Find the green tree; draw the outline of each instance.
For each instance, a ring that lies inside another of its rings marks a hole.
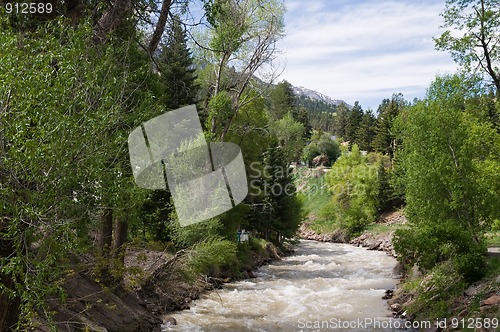
[[[280,1],[272,0],[258,1],[254,0],[242,2],[233,0],[205,0],[204,5],[210,27],[208,33],[210,38],[206,60],[215,75],[208,78],[212,81],[208,99],[215,98],[221,93],[226,92],[228,103],[222,103],[224,110],[209,106],[209,126],[211,136],[224,141],[232,123],[242,106],[252,101],[243,97],[257,70],[274,59],[276,49],[275,45],[278,40],[283,37],[284,23],[283,18],[285,7]]]
[[[296,108],[295,101],[295,95],[293,90],[293,86],[285,80],[277,84],[271,91],[269,99],[270,99],[270,114],[272,119],[277,120],[281,119],[288,114],[293,112]]]
[[[363,111],[361,106],[357,100],[353,107],[350,111],[347,118],[347,122],[345,128],[345,135],[344,140],[349,141],[354,144],[357,138],[356,134],[360,125],[363,115]]]
[[[492,222],[500,217],[500,209],[497,203],[500,192],[500,149],[500,136],[491,124],[480,118],[485,111],[482,100],[489,98],[478,85],[465,84],[463,76],[437,77],[428,91],[427,98],[404,112],[401,116],[404,148],[401,155],[404,173],[407,206],[405,211],[411,226],[409,230],[398,231],[395,243],[395,248],[407,262],[427,271],[444,261],[451,261],[465,278],[470,281],[480,278],[484,270],[484,256],[485,252],[483,232]]]
[[[268,149],[264,156],[265,174],[263,181],[266,197],[264,201],[267,207],[264,211],[263,216],[265,216],[264,222],[257,226],[267,239],[271,240],[276,243],[281,244],[286,240],[294,237],[302,220],[301,207],[301,203],[296,195],[296,191],[286,157],[285,151],[280,147]]]
[[[347,141],[347,135],[346,131],[350,114],[350,110],[348,105],[344,103],[341,103],[337,109],[337,115],[335,118],[334,131],[337,137],[344,139],[344,141]]]
[[[248,170],[252,162],[260,161],[264,153],[270,146],[272,138],[271,138],[269,125],[270,121],[268,112],[266,110],[264,97],[254,90],[250,90],[248,98],[252,98],[252,102],[242,106],[241,111],[236,118],[231,128],[228,133],[227,140],[237,144],[241,149]]]
[[[374,151],[383,153],[393,157],[397,146],[396,134],[394,128],[394,120],[398,114],[402,111],[407,104],[402,94],[394,94],[391,99],[384,99],[379,106],[377,120],[375,126],[374,135],[372,143],[372,147]]]
[[[176,14],[168,27],[167,34],[161,44],[158,62],[162,80],[165,86],[166,106],[169,109],[176,109],[183,106],[194,104],[197,100],[198,88],[195,83],[196,77],[195,70],[191,53],[187,45],[187,36],[179,17]]]
[[[375,122],[376,120],[371,110],[367,110],[363,115],[360,123],[358,128],[356,132],[356,138],[355,142],[359,145],[360,149],[364,151],[371,151],[371,145],[375,134],[374,132]]]
[[[195,84],[196,77],[195,70],[191,53],[187,45],[187,39],[186,32],[180,20],[179,16],[175,15],[167,28],[167,34],[160,45],[157,64],[159,72],[161,73],[160,80],[163,85],[162,102],[167,110],[176,109],[183,106],[196,103],[199,90],[199,86]],[[156,190],[149,193],[141,208],[141,218],[143,222],[143,227],[147,232],[147,236],[155,240],[168,241],[172,241],[172,235],[174,219],[173,217],[174,206],[170,190],[167,186],[166,190]]]
[[[140,198],[131,179],[130,165],[123,158],[127,151],[122,148],[129,127],[147,117],[155,106],[144,101],[152,99],[146,87],[140,94],[129,93],[131,88],[126,79],[128,74],[136,75],[145,88],[147,84],[139,74],[143,62],[137,61],[133,65],[121,63],[116,59],[133,58],[137,55],[130,51],[125,58],[117,55],[126,54],[129,46],[117,43],[110,47],[92,48],[90,38],[91,27],[87,24],[76,30],[52,24],[22,36],[27,45],[18,47],[19,34],[3,26],[0,44],[6,49],[0,56],[0,135],[1,149],[0,176],[1,180],[0,237],[2,244],[1,310],[10,310],[7,323],[2,311],[1,327],[28,324],[35,310],[43,306],[46,294],[57,291],[56,279],[65,267],[64,260],[72,253],[89,249],[89,233],[96,230],[96,216],[102,208],[113,206],[120,230],[116,245],[121,248],[125,217],[131,215],[130,202]],[[28,57],[34,60],[20,64],[17,59]],[[36,249],[31,248],[33,243],[37,244]],[[141,109],[138,113],[129,111]]]
[[[436,48],[440,50],[449,51],[455,61],[460,65],[468,72],[475,72],[478,67],[479,69],[490,78],[496,90],[497,96],[500,96],[500,71],[498,67],[500,60],[500,53],[498,45],[498,41],[500,38],[500,32],[498,28],[500,25],[500,4],[498,0],[447,0],[445,10],[442,14],[444,21],[443,28],[448,29],[440,37],[435,38]],[[460,33],[454,33],[458,30]]]
[[[312,132],[312,128],[308,112],[307,111],[304,107],[294,107],[296,108],[292,111],[292,115],[295,120],[303,125],[304,129],[303,136],[304,139],[309,139],[311,136]]]
[[[310,141],[304,148],[302,152],[302,160],[312,167],[313,163],[313,159],[318,156],[323,156],[327,157],[328,161],[326,166],[330,166],[339,158],[341,153],[339,145],[336,140],[332,140],[329,134],[324,133],[317,131],[319,132],[315,132]]]
[[[304,126],[295,120],[289,112],[287,115],[277,121],[271,122],[270,131],[277,140],[279,146],[283,148],[284,156],[288,163],[298,159],[304,145],[303,137],[304,131]]]
[[[330,190],[332,194],[332,201],[328,208],[332,210],[327,213],[333,217],[340,227],[346,230],[350,236],[357,234],[363,230],[367,225],[376,220],[379,201],[378,164],[367,165],[367,159],[361,153],[358,146],[355,143],[350,151],[346,151],[338,161],[333,165],[331,170],[325,175]]]

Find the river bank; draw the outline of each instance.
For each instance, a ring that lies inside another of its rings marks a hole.
[[[237,276],[224,276],[220,278],[199,278],[195,280],[186,280],[176,272],[182,268],[182,256],[186,253],[180,252],[175,255],[159,250],[133,247],[128,250],[125,259],[126,270],[125,285],[113,287],[103,285],[88,268],[76,268],[61,280],[66,293],[64,302],[59,298],[49,299],[50,309],[54,313],[53,322],[58,331],[80,331],[82,327],[90,331],[161,331],[161,326],[172,326],[177,323],[175,317],[180,310],[189,310],[192,301],[208,294],[218,294],[227,282],[262,277],[257,267],[281,260],[285,254],[271,244],[267,244],[259,251],[251,252],[252,260],[251,266],[243,271]],[[389,256],[396,257],[391,243],[395,228],[404,227],[406,220],[402,214],[396,211],[382,216],[378,223],[356,238],[347,241],[345,235],[339,231],[329,234],[316,234],[310,228],[308,223],[302,224],[299,234],[302,238],[316,241],[344,243],[374,251],[383,251]],[[464,290],[463,295],[457,296],[449,307],[452,319],[468,321],[472,318],[498,317],[500,298],[498,293],[500,278],[496,276],[479,282]],[[426,278],[416,271],[405,271],[398,264],[394,269],[385,267],[389,274],[401,276],[399,285],[387,289],[378,296],[387,301],[387,307],[395,318],[402,318],[410,321],[419,320],[436,321],[435,317],[418,317],[407,313],[407,308],[411,307],[419,295],[415,290],[404,286],[404,282],[412,281],[421,283]],[[32,320],[38,325],[33,331],[50,331],[48,322],[38,318]],[[439,327],[435,326],[427,331],[442,331]],[[494,329],[480,329],[476,331],[494,331]]]
[[[378,251],[372,251],[346,244],[302,240],[295,248],[294,254],[258,269],[256,273],[257,278],[238,281],[224,285],[223,289],[203,294],[200,299],[194,302],[191,309],[172,313],[178,325],[165,327],[164,331],[183,331],[238,332],[263,331],[272,332],[341,330],[346,331],[399,331],[400,320],[391,316],[391,312],[384,306],[385,302],[382,298],[386,289],[395,287],[396,281],[389,269],[396,264],[395,258]]]
[[[79,260],[69,272],[59,279],[65,295],[52,297],[47,300],[48,307],[39,310],[39,314],[32,318],[33,326],[32,331],[47,332],[52,331],[51,325],[58,331],[65,331],[134,332],[160,332],[162,324],[175,324],[175,320],[171,319],[169,314],[176,311],[189,309],[190,302],[199,298],[201,294],[221,288],[224,283],[244,278],[255,278],[255,269],[261,266],[280,259],[286,253],[270,243],[266,243],[259,251],[250,251],[251,260],[248,267],[236,275],[225,275],[220,278],[202,277],[192,280],[182,274],[184,252],[179,252],[173,255],[164,250],[132,247],[127,250],[125,257],[124,280],[123,284],[112,286],[104,283],[97,277],[93,268],[95,264],[93,257],[75,258]],[[44,311],[51,314],[50,321],[46,320]]]
[[[500,276],[499,272],[500,259],[495,249],[489,248],[488,253],[488,264],[490,271],[485,278],[461,289],[456,280],[451,282],[450,289],[459,288],[456,295],[445,301],[440,298],[440,294],[436,294],[425,302],[421,302],[426,293],[432,292],[436,286],[433,282],[432,275],[424,275],[415,268],[409,271],[405,270],[399,263],[392,272],[400,276],[400,281],[395,289],[388,289],[384,297],[387,301],[387,307],[391,310],[394,317],[405,319],[417,325],[424,326],[420,331],[451,331],[460,330],[488,332],[497,331],[500,326],[499,318],[500,314]],[[299,235],[303,238],[323,242],[348,243],[357,246],[365,247],[370,250],[378,250],[383,251],[392,256],[397,257],[392,245],[392,240],[396,229],[405,225],[407,221],[402,213],[395,211],[382,215],[377,224],[369,229],[359,236],[349,240],[343,231],[338,230],[325,234],[317,234],[311,228],[311,222],[306,222],[301,226]],[[437,317],[429,315],[428,307],[435,304],[440,302],[442,312],[447,312],[446,317]]]
[[[368,228],[367,230],[357,237],[350,239],[343,230],[338,229],[330,233],[320,234],[311,229],[311,222],[306,222],[302,224],[299,230],[299,237],[303,239],[312,240],[323,242],[346,243],[367,248],[370,250],[376,250],[383,251],[396,258],[396,254],[393,248],[392,239],[397,228],[405,225],[407,221],[404,215],[401,211],[391,211],[382,215],[376,225],[379,227],[376,230]]]

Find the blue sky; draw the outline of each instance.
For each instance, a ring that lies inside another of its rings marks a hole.
[[[445,0],[308,0],[284,0],[288,10],[285,17],[286,37],[277,44],[281,52],[280,60],[286,67],[280,79],[285,79],[297,86],[304,86],[327,95],[335,99],[342,99],[352,105],[357,99],[364,109],[371,108],[376,110],[382,99],[391,97],[393,93],[401,93],[409,100],[424,97],[427,88],[436,75],[455,72],[457,67],[448,53],[435,50],[432,38],[439,36],[442,31],[438,28],[442,23],[441,13],[445,4]]]

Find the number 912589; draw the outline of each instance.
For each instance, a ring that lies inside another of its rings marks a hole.
[[[5,2],[3,6],[7,14],[50,14],[54,10],[53,6],[50,2],[46,3],[38,2],[40,3],[18,2],[13,3],[9,2]]]

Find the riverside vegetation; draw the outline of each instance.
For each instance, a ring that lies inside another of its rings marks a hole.
[[[265,80],[256,76],[260,70],[272,68],[276,43],[284,34],[284,4],[277,0],[203,0],[204,23],[192,22],[191,1],[92,1],[60,1],[51,13],[28,16],[0,10],[0,233],[0,330],[68,330],[149,331],[159,327],[161,314],[184,307],[204,289],[216,287],[233,278],[250,277],[255,266],[275,258],[295,241],[302,222],[317,234],[333,234],[330,239],[349,241],[364,233],[392,233],[393,248],[406,276],[391,304],[395,311],[415,319],[498,317],[499,260],[487,255],[486,247],[499,243],[500,224],[500,87],[498,42],[499,11],[498,0],[448,1],[443,17],[446,29],[463,31],[462,38],[447,31],[435,39],[437,48],[449,51],[462,68],[459,73],[435,77],[424,100],[407,101],[398,93],[382,101],[377,111],[364,110],[358,102],[351,106],[342,103],[332,108],[295,96],[289,82],[274,83],[276,72],[268,72]],[[202,223],[180,227],[169,190],[146,191],[134,185],[126,148],[127,134],[142,123],[166,111],[196,103],[207,140],[233,142],[242,148],[251,191],[245,201],[230,211]],[[408,223],[390,225],[378,223],[381,213],[402,208]],[[236,242],[237,231],[244,229],[252,234],[248,243]],[[317,168],[298,167],[292,172],[288,166],[301,160]],[[156,22],[149,21],[151,11],[159,17]]]

